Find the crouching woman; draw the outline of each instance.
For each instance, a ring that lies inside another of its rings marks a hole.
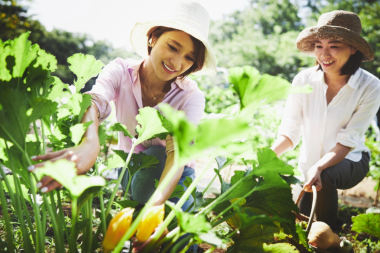
[[[369,150],[365,145],[365,134],[380,105],[380,82],[378,78],[360,68],[361,62],[374,60],[374,54],[367,41],[360,36],[361,28],[361,21],[355,13],[344,11],[334,11],[324,14],[319,18],[317,26],[307,28],[300,33],[297,39],[297,47],[301,52],[316,58],[316,66],[302,71],[294,79],[292,85],[296,86],[311,85],[314,91],[310,94],[294,94],[289,96],[278,132],[278,137],[271,149],[279,156],[299,143],[302,134],[302,143],[298,166],[304,181],[303,188],[306,192],[299,203],[300,212],[309,216],[312,200],[311,186],[315,185],[318,191],[317,196],[316,212],[317,220],[326,222],[333,230],[337,224],[338,198],[337,189],[347,189],[353,187],[363,180],[369,169]]]

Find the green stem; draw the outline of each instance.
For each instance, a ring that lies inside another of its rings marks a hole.
[[[109,201],[107,207],[105,214],[106,218],[109,213],[115,197],[117,191],[122,180],[128,165],[132,156],[134,150],[136,146],[135,141],[136,140],[132,139],[132,146],[129,153],[126,161],[120,174],[118,178],[118,180],[112,193]]]
[[[44,251],[44,243],[46,229],[42,230],[42,224],[47,224],[45,223],[41,223],[41,220],[40,213],[37,201],[37,198],[35,186],[35,182],[33,182],[33,179],[32,174],[29,174],[29,181],[31,186],[31,190],[33,198],[33,208],[35,215],[36,230],[37,236],[37,248],[36,252],[41,253],[45,252]],[[43,218],[47,219],[46,218],[46,213],[45,211],[45,216],[43,212]],[[44,203],[45,206],[49,203]]]
[[[124,200],[126,200],[126,199],[129,189],[131,181],[131,173],[129,172],[129,168],[127,172],[129,176],[128,178],[128,182],[125,192],[124,196]]]
[[[185,253],[189,248],[191,246],[195,243],[192,243],[195,241],[193,240],[195,239],[191,238],[185,248],[180,251],[180,253]]]
[[[42,119],[40,120],[41,130],[42,135],[43,147],[43,154],[46,154],[46,144],[45,139],[44,128],[44,124]]]
[[[33,199],[33,209],[35,216],[36,229],[37,235],[36,252],[41,253],[45,252],[44,251],[45,237],[45,231],[47,230],[42,230],[42,227],[40,214],[40,210],[37,203],[37,196],[36,192],[35,183],[37,181],[33,181],[33,176],[35,176],[34,174],[30,173],[29,174],[29,178],[30,188],[32,193]],[[30,159],[26,149],[23,153],[29,166],[31,165]],[[45,204],[48,205],[48,203]]]
[[[76,228],[75,230],[77,219],[77,198],[72,197],[72,207],[71,230],[69,248],[69,252],[72,253],[77,253],[77,247],[76,243],[77,239],[76,234]]]
[[[99,197],[100,201],[101,215],[101,227],[103,231],[103,235],[105,235],[107,227],[106,228],[106,224],[107,226],[106,221],[104,209],[104,204],[103,195],[102,193]],[[104,236],[103,237],[104,239]]]
[[[57,212],[57,206],[55,202],[54,196],[54,192],[58,192],[55,190],[49,192],[52,208],[54,214],[54,218],[55,218],[57,224],[61,225],[59,214]],[[64,247],[64,237],[62,229],[58,229],[63,227],[59,226],[58,225],[57,230],[59,234],[56,236],[59,236],[60,240],[62,244],[63,249]]]
[[[240,203],[247,197],[251,195],[255,190],[256,192],[257,187],[254,187],[254,188],[242,197],[237,201],[235,202],[227,208],[225,209],[214,218],[211,222],[212,223],[213,223],[219,218],[229,211],[231,209],[234,207],[238,206],[239,204]]]
[[[220,219],[213,223],[211,223],[212,227],[215,227],[225,221],[234,216],[237,212],[238,211],[235,211],[229,214],[230,215],[225,216],[221,219]]]
[[[48,199],[46,194],[43,194],[44,203],[47,203],[46,207],[47,207],[48,212],[52,222],[54,234],[55,242],[56,248],[55,246],[56,252],[64,252],[64,248],[63,243],[61,240],[61,238],[57,221],[56,220],[56,213],[53,209],[51,204],[50,206],[48,203]]]
[[[41,206],[42,214],[42,222],[41,220],[42,225],[41,223],[42,229],[41,229],[45,235],[46,231],[46,227],[47,221],[46,223],[47,217],[46,206],[44,202]]]
[[[10,223],[10,219],[8,211],[7,201],[6,200],[2,182],[0,180],[0,191],[1,205],[3,213],[3,217],[5,221],[6,233],[7,242],[8,246],[8,252],[14,253],[15,251],[13,240],[13,234],[12,232],[13,228]],[[2,169],[0,163],[0,169],[2,173],[1,172],[3,178],[5,174]],[[10,191],[9,187],[8,190],[9,191]]]
[[[58,204],[59,212],[59,217],[60,227],[64,229],[64,233],[62,233],[63,235],[63,240],[61,241],[65,242],[65,240],[64,236],[66,236],[66,240],[69,240],[69,237],[67,229],[66,224],[62,207],[62,203],[60,194],[60,190],[58,190],[56,191],[57,195]]]
[[[213,178],[209,183],[206,188],[202,191],[202,196],[206,193],[209,188],[217,177],[216,173]]]
[[[245,179],[247,179],[244,177],[241,179],[226,191],[221,195],[213,201],[206,207],[198,213],[198,215],[202,214],[206,214],[208,213],[216,206],[221,202],[225,200],[223,199],[229,194]]]
[[[9,148],[6,141],[5,141],[11,167],[15,188],[16,193],[15,196],[15,203],[14,207],[15,207],[19,222],[20,222],[20,226],[22,233],[24,242],[24,246],[27,253],[28,252],[33,249],[33,247],[26,229],[26,224],[25,226],[24,220],[21,201],[20,199],[24,199],[20,191],[21,188],[19,180],[16,173],[15,174],[15,169],[13,163],[13,158],[9,150]],[[26,214],[24,215],[28,216],[29,214],[26,209]]]
[[[154,245],[154,246],[158,248],[161,245],[170,240],[172,240],[164,249],[160,251],[160,253],[164,253],[170,248],[174,241],[176,241],[180,236],[179,237],[180,232],[179,227],[177,227],[171,231],[163,238]],[[141,252],[144,253],[145,251]]]
[[[22,206],[26,217],[27,223],[29,227],[30,233],[31,233],[34,245],[36,246],[37,240],[36,242],[36,237],[35,235],[33,226],[31,220],[30,214],[28,209],[26,205],[25,199],[22,196],[21,200]],[[15,185],[17,187],[22,187],[19,184]],[[19,188],[20,193],[21,192],[21,188]]]
[[[238,229],[235,229],[235,230],[226,236],[226,238],[230,238],[238,232]]]
[[[217,247],[213,246],[204,253],[212,253],[216,248]]]
[[[38,131],[35,121],[33,121],[33,127],[37,142],[39,142],[40,143]],[[38,153],[40,154],[41,149],[40,148]]]
[[[92,200],[93,198],[91,197],[85,204],[83,207],[84,212],[85,214],[82,213],[83,220],[88,219],[88,224],[84,231],[83,236],[84,240],[83,241],[82,246],[85,246],[85,250],[82,252],[89,252],[91,251],[92,239],[93,235],[92,234],[92,211],[91,213],[92,207],[91,209]]]
[[[185,192],[177,203],[176,206],[177,208],[181,208],[182,206],[186,201],[196,187],[196,186],[203,176],[207,170],[213,159],[212,155],[208,160],[207,164],[204,167],[198,175]],[[175,214],[174,210],[172,210],[164,221],[160,228],[152,239],[152,245],[154,245],[158,240],[164,231],[167,226],[168,226],[175,216]],[[168,178],[169,180],[167,181],[170,181],[172,177],[168,174],[166,178],[164,179]],[[177,165],[176,160],[176,158],[173,167]],[[161,183],[164,184],[164,181]],[[176,172],[175,170],[172,171]]]
[[[107,226],[106,221],[104,209],[104,201],[103,194],[100,194],[99,198],[100,202],[101,216],[101,226],[98,227],[101,227],[103,231],[103,235],[105,235]],[[95,174],[98,175],[99,175],[99,172],[98,165],[99,164],[95,163]],[[104,236],[103,237],[104,239]]]

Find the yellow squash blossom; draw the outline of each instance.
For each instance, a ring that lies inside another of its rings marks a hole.
[[[144,242],[151,236],[155,229],[157,227],[163,222],[164,214],[164,205],[159,205],[161,206],[154,206],[149,209],[144,215],[138,227],[137,231],[136,236],[139,242]]]
[[[103,246],[104,252],[109,252],[113,250],[127,230],[128,230],[131,224],[134,210],[133,208],[124,208],[112,218],[108,227],[107,232],[103,241]]]

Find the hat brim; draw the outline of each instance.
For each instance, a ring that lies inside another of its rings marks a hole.
[[[309,56],[315,56],[314,52],[315,44],[315,40],[324,39],[336,40],[353,46],[363,53],[364,57],[363,61],[372,61],[374,58],[374,54],[368,42],[364,38],[357,34],[343,27],[326,25],[324,26],[316,26],[304,29],[298,36],[296,40],[296,44],[298,49],[302,52]]]
[[[132,29],[130,37],[131,43],[136,53],[145,58],[148,54],[147,45],[147,34],[149,30],[153,27],[158,26],[162,26],[177,29],[185,32],[197,39],[203,43],[206,49],[205,54],[205,60],[202,69],[198,71],[193,73],[197,75],[214,75],[217,71],[216,58],[212,51],[210,46],[206,39],[189,27],[182,24],[167,20],[169,21],[158,21],[142,22],[136,23],[133,29]]]

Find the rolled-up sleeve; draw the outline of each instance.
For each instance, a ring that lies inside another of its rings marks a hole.
[[[379,109],[380,103],[380,82],[377,80],[373,82],[373,84],[369,85],[357,109],[353,114],[349,122],[346,127],[340,130],[337,136],[336,142],[348,147],[355,149],[358,145],[361,139],[364,135],[376,114]]]
[[[98,107],[99,113],[99,120],[103,121],[105,119],[110,115],[111,111],[111,107],[109,102],[115,100],[119,93],[120,87],[123,71],[123,60],[120,58],[118,58],[113,61],[104,67],[103,71],[98,77],[94,86],[90,92],[86,92],[92,96],[92,102]]]
[[[303,109],[302,100],[302,94],[296,94],[298,93],[289,95],[288,99],[287,99],[282,119],[281,123],[279,127],[277,137],[281,136],[285,136],[289,138],[292,142],[294,148],[299,144],[302,131],[303,116],[302,107]],[[291,86],[301,86],[302,84],[300,74],[298,74],[294,79]]]

